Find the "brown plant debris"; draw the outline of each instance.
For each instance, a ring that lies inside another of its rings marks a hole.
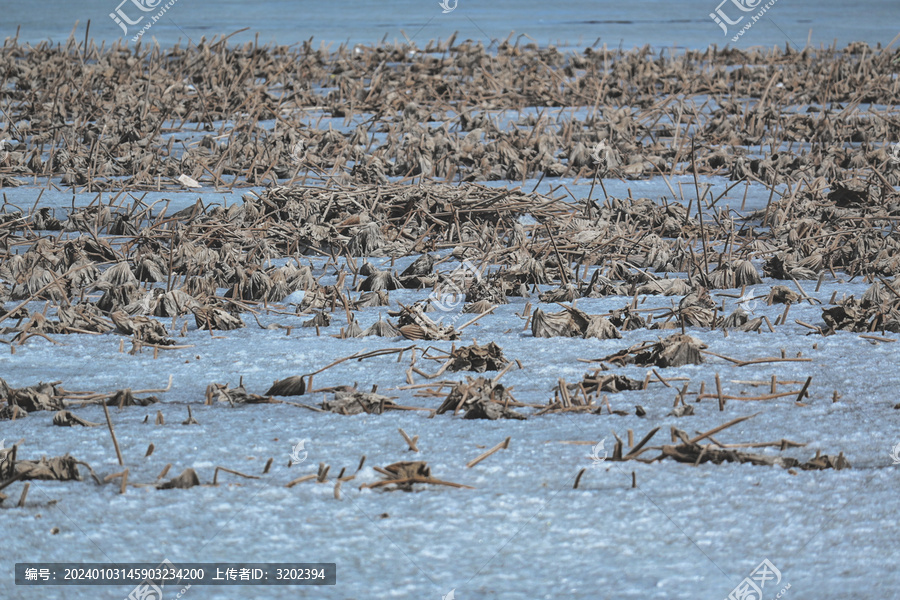
[[[197,328],[201,330],[206,330],[210,329],[227,331],[245,327],[244,323],[240,317],[221,308],[217,307],[208,306],[194,308],[193,311]]]
[[[59,325],[56,330],[57,333],[94,332],[97,333],[105,333],[113,329],[113,325],[99,315],[99,310],[92,304],[86,304],[84,305],[75,305],[68,307],[60,307],[57,312],[59,321]]]
[[[73,480],[82,481],[78,468],[78,464],[84,464],[68,454],[61,457],[43,457],[39,460],[16,460],[14,467],[7,453],[0,462],[0,480],[7,480],[14,477],[26,480],[44,480],[67,481]]]
[[[763,317],[757,317],[752,319],[742,308],[739,307],[734,310],[735,311],[721,322],[721,327],[728,329],[736,329],[747,332],[752,331],[758,331],[761,327],[763,323]]]
[[[188,417],[182,423],[182,425],[199,425],[200,423],[194,418],[192,414],[192,410],[190,406],[188,406]]]
[[[822,316],[828,329],[825,333],[832,333],[838,330],[843,330],[863,333],[881,331],[889,331],[900,334],[900,296],[892,296],[883,298],[881,302],[876,302],[878,292],[873,293],[859,301],[852,296],[841,301],[835,306],[823,309]]]
[[[265,394],[267,396],[300,396],[306,394],[306,389],[305,376],[291,376],[281,380],[276,380]]]
[[[70,411],[66,410],[62,410],[55,413],[53,417],[53,425],[60,426],[81,426],[90,427],[99,426],[100,424],[91,422],[77,416]]]
[[[138,316],[130,317],[122,311],[115,311],[109,315],[114,323],[118,332],[127,335],[132,335],[136,340],[156,345],[174,345],[175,341],[168,338],[168,332],[163,324],[155,319],[143,316]]]
[[[208,386],[206,392],[206,397],[209,403],[214,402],[227,403],[233,406],[240,404],[250,404],[271,403],[274,401],[268,395],[264,396],[248,393],[242,385],[231,389],[230,384],[219,384],[213,383]]]
[[[188,489],[200,485],[199,478],[193,468],[186,468],[180,475],[168,481],[157,484],[156,488],[161,490],[170,489]]]
[[[146,406],[160,402],[159,398],[155,396],[150,396],[142,398],[137,397],[133,394],[131,389],[125,389],[123,390],[117,390],[113,396],[104,402],[109,406],[115,406],[120,408],[128,406]]]
[[[578,411],[585,412],[593,411],[599,414],[601,409],[598,409],[593,403],[593,397],[584,392],[579,384],[567,384],[565,380],[560,377],[558,385],[554,389],[554,399],[536,413],[535,416],[541,415],[549,413]]]
[[[709,275],[710,286],[715,289],[741,288],[745,286],[760,285],[762,281],[760,274],[749,260],[739,259],[731,262],[725,261],[721,262]]]
[[[540,308],[536,309],[532,317],[532,332],[534,336],[539,338],[558,337],[574,337],[608,339],[618,339],[622,337],[620,332],[604,317],[593,315],[589,315],[575,308],[565,307],[564,311],[556,313],[545,313]]]
[[[460,410],[465,410],[464,419],[484,419],[495,420],[499,418],[525,420],[527,417],[509,408],[507,403],[515,401],[510,391],[505,389],[503,385],[482,377],[475,378],[467,376],[467,380],[456,384],[436,412],[439,415],[451,410],[455,414]]]
[[[49,383],[42,383],[22,388],[9,388],[4,381],[0,379],[0,399],[5,399],[10,407],[15,406],[27,412],[44,411],[57,411],[65,408],[57,388],[60,381]]]
[[[509,362],[502,353],[502,349],[493,341],[485,345],[481,346],[476,343],[470,346],[463,346],[453,349],[450,355],[451,361],[447,369],[452,372],[463,371],[472,371],[480,373],[487,371],[501,371]]]
[[[612,311],[609,317],[610,323],[617,328],[629,331],[643,328],[647,326],[647,321],[636,312],[627,307],[625,308]]]
[[[851,467],[842,452],[837,456],[823,455],[818,451],[814,458],[804,463],[792,457],[745,452],[736,448],[741,447],[755,447],[776,446],[782,451],[788,448],[805,445],[785,440],[775,443],[723,445],[711,436],[757,415],[750,415],[734,419],[724,424],[691,438],[683,430],[672,428],[673,439],[677,438],[682,443],[675,445],[665,445],[658,447],[645,447],[659,429],[659,426],[652,430],[623,457],[623,442],[616,435],[616,443],[609,460],[614,461],[638,460],[650,463],[670,458],[679,462],[696,465],[708,462],[719,464],[726,462],[748,463],[767,466],[777,465],[786,468],[799,468],[805,470],[842,469]],[[648,460],[639,457],[650,450],[657,450],[663,453]],[[699,442],[708,437],[713,443],[701,444]]]
[[[779,304],[795,304],[801,300],[801,296],[783,285],[774,285],[771,289],[766,299],[768,305]]]
[[[329,327],[332,318],[326,313],[317,310],[312,318],[302,323],[300,327],[309,328]]]
[[[421,305],[405,306],[401,304],[402,309],[399,314],[399,333],[404,337],[411,340],[459,340],[459,334],[452,325],[446,326],[435,322],[425,315],[425,311]]]
[[[466,485],[434,479],[431,475],[431,470],[425,461],[404,461],[391,464],[383,468],[375,467],[375,470],[382,474],[384,478],[380,481],[360,486],[360,489],[369,488],[379,488],[389,486],[387,490],[394,490],[413,491],[413,484],[425,484],[440,485],[452,487],[474,489]]]
[[[388,320],[383,320],[380,315],[379,319],[369,327],[362,331],[360,337],[376,336],[383,337],[396,337],[400,335],[399,330]]]
[[[683,443],[678,445],[664,445],[661,449],[663,458],[672,458],[678,462],[689,463],[695,465],[710,462],[714,464],[721,464],[726,462],[749,463],[754,465],[769,466],[777,465],[786,468],[799,468],[803,470],[816,470],[833,469],[838,470],[850,468],[850,464],[842,453],[837,456],[822,455],[818,453],[811,461],[804,462],[792,457],[745,452],[732,449],[717,449],[713,444]]]
[[[711,328],[716,327],[718,323],[716,304],[712,299],[707,288],[700,286],[689,293],[680,301],[678,313],[680,321],[682,321],[688,326],[693,326]]]
[[[324,400],[321,404],[321,409],[343,415],[354,415],[363,413],[370,414],[381,414],[395,406],[391,398],[379,394],[352,390],[337,390],[331,400]]]
[[[585,375],[581,384],[585,392],[589,394],[594,394],[603,392],[610,393],[616,393],[624,391],[643,390],[643,382],[620,375],[610,374],[599,369]],[[570,391],[575,392],[578,385],[570,386]]]
[[[703,364],[702,350],[708,348],[703,342],[696,338],[686,334],[676,333],[655,342],[645,342],[600,359],[600,362],[608,362],[621,366],[632,364],[639,366],[674,367],[690,364]]]
[[[775,329],[789,336],[788,308],[809,298],[799,282],[869,280],[873,286],[860,298],[844,298],[823,309],[824,327],[794,322],[825,334],[852,330],[874,344],[894,341],[875,332],[900,332],[900,192],[900,164],[889,142],[899,139],[897,53],[855,42],[843,48],[705,49],[650,57],[646,48],[625,51],[594,47],[575,53],[520,43],[475,44],[452,39],[434,44],[314,46],[310,40],[293,46],[205,43],[170,48],[53,44],[22,44],[10,37],[0,48],[4,139],[0,144],[0,185],[64,188],[74,196],[98,195],[86,205],[48,208],[39,193],[28,211],[5,200],[0,213],[0,336],[11,355],[25,344],[65,344],[57,336],[103,335],[112,329],[142,345],[171,346],[179,326],[187,337],[190,318],[216,345],[220,332],[243,327],[246,315],[289,319],[258,335],[287,330],[286,352],[314,334],[310,329],[341,323],[332,345],[364,345],[356,336],[402,336],[415,340],[456,340],[474,320],[451,326],[436,310],[466,297],[464,311],[486,317],[477,326],[493,332],[489,312],[514,297],[572,306],[534,311],[530,322],[536,351],[545,337],[614,339],[642,327],[683,332],[623,350],[604,359],[612,364],[662,367],[701,363],[704,344],[686,328]],[[443,401],[439,412],[464,410],[466,418],[521,418],[511,392],[492,379],[471,379],[420,392]],[[145,404],[131,393],[71,395],[49,383],[15,390],[1,384],[0,419],[20,418],[35,410],[62,411],[66,403]],[[733,180],[721,197],[697,181],[694,198],[609,196],[603,179],[685,176]],[[761,275],[779,280],[766,300],[787,305],[776,325],[740,310],[721,316],[708,291],[760,285]],[[634,388],[637,382],[599,370],[572,386],[559,377],[554,402],[541,410],[595,410],[594,395]],[[385,397],[350,389],[304,390],[304,381],[291,378],[274,383],[269,393],[334,392],[322,406],[345,415],[405,408]],[[203,204],[169,212],[168,199],[147,205],[144,192],[163,193],[200,185],[208,191],[247,190],[239,202]],[[491,345],[455,348],[449,358],[454,370],[489,371],[509,364]],[[672,457],[696,461],[761,460],[696,438],[671,447]],[[212,384],[206,402],[271,402],[240,387]],[[627,297],[629,304],[606,317],[575,309],[580,298]],[[425,356],[410,348],[393,349],[413,388]],[[765,207],[749,214],[732,201],[762,187],[771,193]],[[745,361],[715,355],[739,366],[813,360],[783,355]],[[415,295],[431,297],[390,312],[395,325],[375,309]],[[668,315],[641,305],[651,294],[670,298]],[[311,111],[354,126],[334,128],[311,123]],[[547,177],[546,193],[528,192],[518,182]],[[825,455],[803,464],[839,468],[844,458]],[[587,198],[561,184],[572,180],[592,183]],[[465,266],[453,272],[440,268],[449,259]],[[340,359],[385,356],[379,350]],[[516,115],[503,125],[498,114]]]
[[[0,408],[0,420],[14,420],[24,418],[28,416],[28,412],[18,406],[12,405],[7,405]]]

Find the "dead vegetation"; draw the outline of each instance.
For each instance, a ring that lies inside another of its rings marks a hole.
[[[485,419],[494,420],[502,418],[523,420],[527,417],[509,408],[509,403],[515,401],[511,393],[500,384],[482,377],[475,378],[467,377],[466,381],[455,385],[437,410],[438,415],[452,410],[454,415],[463,409],[465,419]]]
[[[363,484],[361,488],[379,488],[390,486],[386,489],[413,491],[413,484],[426,484],[473,489],[465,485],[436,479],[431,476],[431,470],[425,461],[405,461],[391,464],[383,468],[375,467],[375,470],[385,476],[381,481],[369,484]]]
[[[655,369],[704,364],[706,331],[770,333],[785,325],[790,306],[812,301],[800,282],[858,276],[872,285],[860,299],[834,297],[822,310],[822,324],[800,324],[819,334],[900,332],[900,243],[898,237],[900,161],[892,161],[885,144],[900,137],[900,125],[880,113],[900,95],[896,63],[858,43],[843,49],[685,52],[679,57],[652,57],[647,50],[570,53],[504,42],[492,50],[452,39],[426,53],[399,46],[315,49],[307,42],[295,47],[203,44],[169,52],[8,42],[0,49],[3,156],[0,162],[0,187],[43,184],[98,194],[90,204],[55,210],[40,205],[39,191],[29,211],[5,200],[0,210],[0,340],[12,352],[27,343],[63,345],[72,336],[110,336],[133,353],[186,350],[175,338],[202,331],[215,341],[255,321],[264,335],[325,336],[335,345],[387,338],[413,340],[414,346],[357,351],[318,370],[277,379],[262,396],[226,382],[207,386],[206,405],[286,405],[349,416],[411,410],[493,420],[562,413],[649,415],[643,406],[613,411],[606,395],[645,391],[651,383],[608,372],[607,367],[642,366],[677,397],[666,416],[689,417],[700,409],[686,402],[690,380],[679,390]],[[603,364],[573,384],[551,374],[540,405],[521,402],[499,380],[509,369],[539,367],[540,353],[510,362],[497,343],[462,345],[461,340],[512,302],[522,302],[523,335],[538,349],[544,338],[621,339],[624,333],[645,329],[665,335],[590,361]],[[145,407],[158,402],[160,390],[71,392],[56,382],[13,389],[0,379],[0,421],[51,410],[55,426],[96,426],[75,413],[80,406]],[[657,457],[692,464],[734,462],[812,469],[850,467],[844,456],[819,455],[808,461],[741,450],[676,431]],[[346,382],[315,389],[312,378],[337,364],[390,355],[409,359],[406,384],[384,394]],[[609,196],[603,180],[693,174],[694,194],[655,198]],[[12,452],[0,461],[0,489],[19,479],[80,479],[71,456],[18,462]],[[168,201],[145,204],[142,192],[199,187],[217,191],[256,187],[231,205],[197,203],[172,213]],[[764,210],[751,214],[723,207],[698,175],[727,177],[733,195],[761,185],[771,194]],[[410,490],[415,483],[461,486],[433,479],[425,461],[389,464],[375,486]],[[716,372],[716,392],[696,391],[697,400],[716,398],[721,412],[728,402],[761,401],[793,396],[798,407],[809,397],[810,376],[801,388],[753,395],[724,392]],[[769,306],[785,305],[780,321],[719,305],[716,290],[738,290],[744,302],[750,289]],[[619,308],[601,316],[577,308],[581,298],[621,297]],[[192,468],[165,482],[165,468],[153,487],[187,489],[201,483]],[[655,430],[625,454],[619,439],[612,460],[639,460]],[[310,127],[309,113],[347,119],[343,129]],[[804,361],[800,356],[737,360],[714,354],[736,368],[761,362]],[[592,181],[588,197],[578,197],[561,183],[561,177]],[[402,404],[412,389],[440,404],[436,409]],[[445,372],[498,373],[455,381],[433,381]],[[671,308],[643,309],[649,295],[671,299]],[[512,127],[501,127],[494,114],[520,110]],[[281,399],[315,394],[325,395],[317,406]],[[528,177],[551,182],[545,194],[523,185]],[[557,107],[587,108],[582,117],[557,117]],[[106,413],[118,460],[124,468],[112,421]],[[396,298],[415,293],[421,298],[405,305]],[[128,469],[116,474],[125,493]],[[324,483],[327,467],[313,477]]]
[[[692,438],[685,431],[672,427],[672,441],[681,443],[654,447],[646,445],[658,431],[659,427],[652,430],[623,456],[623,441],[616,436],[616,443],[612,453],[607,459],[614,462],[633,460],[650,463],[671,459],[677,462],[699,465],[709,462],[717,465],[725,463],[747,463],[764,466],[780,466],[787,469],[796,468],[803,470],[845,469],[850,468],[850,464],[841,452],[838,456],[823,455],[819,451],[810,461],[802,462],[795,458],[777,455],[746,452],[742,448],[749,448],[773,446],[783,451],[788,448],[805,445],[782,440],[778,443],[721,444],[711,436],[756,415],[750,415],[733,420]],[[642,454],[657,450],[660,454],[652,458],[641,458]],[[701,444],[703,439],[709,439],[711,443]]]
[[[640,366],[675,367],[687,364],[703,364],[703,358],[701,351],[707,347],[701,340],[689,335],[676,333],[655,342],[644,342],[598,360],[620,366],[631,364]]]
[[[650,47],[626,51],[594,48],[568,53],[505,41],[491,48],[454,38],[428,47],[343,45],[332,51],[304,42],[295,46],[226,45],[222,40],[162,52],[151,45],[78,48],[78,40],[23,46],[12,40],[0,49],[0,69],[9,85],[9,121],[19,124],[6,137],[1,174],[3,185],[20,185],[34,176],[62,176],[64,184],[98,190],[123,186],[134,191],[164,185],[181,190],[186,182],[223,187],[231,175],[250,185],[298,176],[298,172],[339,173],[342,180],[362,184],[384,183],[388,177],[519,181],[527,177],[591,176],[637,178],[678,171],[771,181],[830,177],[847,168],[884,167],[891,155],[873,142],[900,138],[895,121],[829,107],[855,105],[863,96],[870,105],[890,105],[899,94],[894,57],[857,42],[844,48],[686,51],[676,56],[652,56]],[[599,105],[578,126],[554,127],[553,119],[522,115],[516,128],[503,129],[483,111]],[[372,115],[370,123],[345,131],[311,128],[300,118],[307,110],[350,120]],[[783,142],[810,142],[810,150],[758,157],[743,150],[774,134]],[[183,148],[164,137],[166,123],[203,130],[196,143]],[[690,162],[686,148],[666,143],[690,122],[703,137]],[[387,141],[366,152],[373,127],[385,120],[392,125]],[[140,228],[131,220],[100,214],[124,233]],[[71,223],[41,214],[41,227],[66,229]],[[424,122],[442,119],[451,108],[457,114],[450,127],[430,127]],[[284,123],[272,133],[259,123],[277,116]],[[56,91],[54,103],[36,101],[44,90]],[[821,108],[800,113],[788,108],[805,104]],[[847,149],[835,141],[852,139],[862,144]],[[364,251],[371,236],[361,236],[354,246]],[[900,174],[894,166],[886,175],[895,185]],[[853,194],[843,194],[840,202],[854,204]]]
[[[501,371],[509,364],[500,347],[495,342],[491,342],[481,347],[476,343],[470,346],[461,346],[452,350],[450,354],[451,361],[448,370],[452,372],[463,371],[473,371],[481,374],[487,371]]]

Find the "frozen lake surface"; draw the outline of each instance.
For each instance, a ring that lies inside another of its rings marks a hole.
[[[311,39],[328,43],[372,43],[412,40],[421,48],[431,39],[448,39],[452,34],[489,44],[494,40],[522,37],[520,42],[581,48],[604,43],[610,48],[630,49],[648,44],[661,49],[705,48],[712,44],[744,48],[755,46],[790,46],[845,44],[854,41],[888,44],[895,35],[900,8],[894,0],[863,0],[850,7],[838,0],[824,0],[815,4],[779,1],[735,43],[730,40],[757,10],[725,32],[709,17],[719,7],[734,22],[745,12],[722,0],[648,1],[637,3],[579,0],[553,4],[536,0],[504,0],[490,3],[450,0],[446,4],[457,7],[445,14],[437,0],[393,0],[387,3],[358,0],[337,3],[276,0],[249,3],[238,0],[220,0],[213,4],[180,0],[173,4],[145,35],[145,41],[155,38],[164,47],[180,41],[184,44],[248,28],[230,39],[235,42],[294,44]],[[60,43],[67,38],[76,22],[81,22],[76,38],[82,39],[84,25],[91,19],[91,37],[109,42],[134,36],[145,23],[130,26],[127,35],[108,15],[120,7],[133,22],[143,13],[128,2],[113,0],[87,0],[80,2],[44,0],[38,10],[33,3],[15,0],[4,3],[0,37],[13,36],[20,25],[20,40],[34,42],[50,39]],[[144,0],[144,6],[160,6],[160,2]],[[745,1],[744,6],[761,6],[761,2]]]
[[[412,346],[408,339],[333,339],[347,321],[340,310],[321,332],[298,326],[306,317],[260,316],[260,323],[293,326],[293,331],[260,329],[247,314],[248,328],[211,335],[193,326],[176,342],[190,349],[120,354],[118,335],[66,335],[59,347],[38,339],[0,356],[0,374],[13,388],[58,379],[69,390],[149,389],[174,381],[162,404],[111,411],[132,483],[152,483],[168,462],[173,476],[189,466],[208,484],[217,465],[259,476],[269,456],[275,464],[259,481],[219,474],[220,486],[167,491],[137,487],[120,496],[117,484],[33,482],[26,508],[0,510],[0,529],[15,532],[4,540],[4,571],[16,561],[143,562],[316,561],[337,563],[338,586],[298,592],[320,598],[440,598],[454,588],[457,598],[723,598],[765,558],[778,567],[795,597],[842,598],[876,584],[887,596],[900,590],[891,562],[900,547],[892,528],[898,472],[889,455],[898,438],[897,344],[872,342],[847,331],[822,338],[792,320],[821,325],[821,307],[804,302],[791,308],[790,323],[757,333],[690,330],[714,352],[742,360],[781,355],[812,360],[739,367],[712,356],[702,365],[664,369],[665,378],[687,378],[695,416],[670,416],[676,392],[655,380],[647,390],[609,394],[611,406],[629,416],[581,414],[537,416],[525,421],[466,421],[457,416],[402,411],[376,415],[343,416],[313,412],[290,405],[202,406],[207,384],[243,381],[248,391],[262,394],[274,380],[310,372],[359,351]],[[524,365],[502,376],[520,402],[546,404],[559,377],[573,383],[595,367],[577,360],[597,358],[668,332],[623,331],[623,340],[536,339],[522,327],[525,301],[553,312],[535,298],[515,298],[464,331],[462,343],[497,341],[508,358]],[[653,443],[668,443],[670,425],[694,434],[754,412],[760,414],[716,436],[721,443],[771,442],[786,439],[808,445],[783,452],[805,462],[817,452],[846,455],[853,469],[797,472],[748,464],[594,463],[590,445],[563,444],[567,441],[605,442],[607,449],[630,428],[638,440],[655,425],[663,427]],[[101,478],[120,469],[106,428],[56,428],[49,413],[34,413],[24,420],[0,422],[0,437],[20,444],[20,458],[71,454],[91,464]],[[316,377],[316,387],[355,383],[364,391],[374,385],[401,405],[436,408],[442,400],[397,389],[411,363],[408,352],[399,364],[395,355],[342,363]],[[428,461],[435,477],[472,486],[475,490],[417,486],[415,493],[358,490],[359,485],[379,478],[372,467],[411,459]],[[701,384],[711,391],[719,373],[725,394],[751,396],[768,390],[741,382],[814,379],[803,407],[793,397],[757,402],[730,401],[721,413],[714,399],[693,403]],[[123,598],[129,590],[118,587],[17,588],[6,577],[0,583],[3,598]],[[332,483],[284,485],[324,463],[352,474],[363,454],[367,464],[334,500]],[[833,293],[862,295],[868,284],[835,282],[828,276],[817,293],[814,280],[801,283],[810,297],[827,305]],[[357,316],[363,329],[393,308],[422,297],[422,291],[391,291],[392,306],[363,309]],[[629,296],[578,300],[579,309],[598,315],[626,305]],[[245,587],[190,589],[189,595],[207,598],[245,598]],[[510,446],[469,470],[465,463],[509,436]],[[287,467],[292,447],[303,438],[309,457],[301,464]],[[754,312],[775,322],[784,307],[759,303]],[[410,454],[397,428],[419,436],[420,454]],[[298,588],[260,589],[266,598],[296,598]],[[650,296],[641,307],[670,307],[679,298]],[[333,266],[323,272],[323,259],[310,259],[323,284],[333,281]],[[103,423],[101,407],[75,409],[83,419]],[[732,308],[741,290],[719,290],[713,296]],[[630,366],[613,370],[642,380],[648,369]],[[199,426],[182,426],[189,402]],[[452,342],[418,342],[417,346],[449,349]],[[195,193],[172,199],[176,206],[193,204]],[[748,210],[766,202],[762,195],[749,194]],[[588,468],[577,490],[572,485],[580,469]],[[633,190],[661,183],[629,182]],[[154,425],[157,409],[163,413],[166,425]],[[372,258],[373,265],[389,267],[389,259]],[[27,201],[28,189],[9,190]],[[143,457],[150,442],[157,448],[150,458]],[[401,271],[414,256],[394,263]],[[635,415],[636,404],[647,410],[644,418]],[[465,372],[443,377],[462,381]]]
[[[68,390],[154,389],[173,383],[159,404],[110,411],[131,484],[153,484],[167,463],[172,465],[166,480],[192,467],[204,485],[183,491],[95,484],[83,468],[81,482],[32,481],[25,507],[14,507],[23,484],[10,485],[0,519],[0,599],[124,599],[131,587],[15,587],[11,573],[15,562],[335,562],[338,585],[315,588],[193,587],[185,599],[308,598],[347,599],[723,599],[765,559],[781,571],[780,585],[766,585],[766,600],[790,584],[786,598],[900,598],[897,531],[900,438],[899,343],[842,331],[824,338],[794,320],[822,326],[822,309],[836,294],[861,296],[870,284],[838,274],[800,284],[812,300],[792,305],[787,323],[753,333],[689,328],[712,352],[740,360],[782,356],[809,360],[742,366],[708,355],[704,364],[659,370],[669,388],[641,366],[613,367],[610,372],[650,382],[648,389],[607,395],[614,414],[560,413],[515,420],[481,421],[421,410],[344,416],[283,404],[203,405],[208,384],[242,382],[249,392],[263,394],[275,380],[311,372],[356,352],[417,346],[418,367],[432,373],[440,364],[422,359],[425,348],[450,349],[452,343],[370,337],[337,339],[347,320],[339,308],[328,327],[304,329],[292,306],[276,306],[278,313],[242,316],[247,328],[224,332],[199,331],[190,315],[174,320],[173,338],[186,348],[131,354],[120,351],[120,334],[53,336],[61,346],[36,337],[14,350],[0,345],[0,375],[12,388],[60,379]],[[453,11],[443,14],[437,1],[315,3],[290,1],[200,3],[179,0],[147,35],[165,47],[241,30],[229,42],[351,44],[410,39],[423,48],[429,39],[470,38],[487,44],[508,38],[565,48],[653,46],[657,52],[730,43],[710,17],[718,0],[629,3],[575,1],[557,5],[529,0],[475,4],[461,0]],[[457,345],[496,341],[508,358],[522,363],[501,378],[520,403],[547,404],[560,378],[576,383],[600,363],[583,363],[672,332],[637,329],[616,340],[533,337],[522,316],[528,302],[550,313],[560,308],[517,296],[468,328]],[[783,0],[732,47],[843,44],[856,40],[885,45],[894,37],[900,9],[895,1],[794,3]],[[734,419],[756,415],[714,436],[720,444],[796,441],[804,447],[749,450],[807,461],[818,453],[846,456],[852,469],[808,471],[734,463],[691,465],[667,460],[654,463],[594,461],[591,449],[661,427],[650,445],[670,444],[672,426],[694,436]],[[75,37],[82,40],[89,19],[91,37],[108,45],[123,34],[109,16],[119,0],[4,2],[0,37],[63,43],[78,21]],[[0,443],[19,444],[19,459],[70,454],[90,464],[101,478],[121,471],[107,428],[54,427],[51,412],[36,412],[14,422],[0,420]],[[315,377],[316,387],[352,384],[390,396],[400,405],[434,410],[444,400],[404,388],[412,354],[341,363]],[[259,188],[214,189],[208,185],[198,190],[123,194],[116,204],[130,205],[138,198],[170,214],[196,203],[231,206]],[[45,180],[1,190],[4,202],[27,212],[35,205],[64,220],[70,207],[88,206],[98,194],[44,189]],[[427,460],[435,477],[475,489],[417,485],[412,493],[358,488],[381,478],[374,468],[405,460]],[[692,176],[604,181],[609,196],[677,200],[695,196]],[[590,179],[551,178],[484,183],[553,195],[588,196]],[[766,207],[771,195],[765,186],[740,184],[715,205],[748,214]],[[700,390],[715,391],[717,374],[727,396],[767,394],[771,377],[798,395],[760,401],[695,400]],[[391,291],[391,307],[364,308],[356,314],[363,328],[429,292]],[[603,314],[631,303],[630,295],[577,300],[588,314]],[[315,256],[302,258],[324,285],[335,282],[335,266]],[[725,178],[700,176],[698,182],[715,199],[733,183]],[[675,396],[686,382],[691,416],[672,415]],[[712,290],[713,299],[732,311],[742,290]],[[317,472],[320,462],[331,466],[328,482],[286,483]],[[671,308],[681,297],[649,296],[638,308]],[[759,301],[753,311],[775,323],[785,308]],[[510,445],[470,469],[465,464],[509,436]],[[72,410],[83,419],[104,424],[104,411],[97,405]],[[373,265],[401,272],[416,256],[395,260],[371,258]],[[365,466],[334,495],[334,478],[343,467],[352,475],[365,454]],[[310,124],[340,129],[344,120],[310,112]],[[775,283],[797,290],[793,282],[768,279],[746,292],[765,294]],[[219,486],[210,486],[218,465],[260,478],[251,480],[219,472]],[[306,460],[290,467],[290,453],[304,439]],[[410,452],[398,429],[418,438],[419,453]],[[813,378],[803,403],[795,402],[806,378]],[[317,405],[318,394],[288,399]],[[199,425],[183,425],[190,408]],[[459,382],[472,372],[442,375]],[[154,425],[159,410],[166,424]]]

